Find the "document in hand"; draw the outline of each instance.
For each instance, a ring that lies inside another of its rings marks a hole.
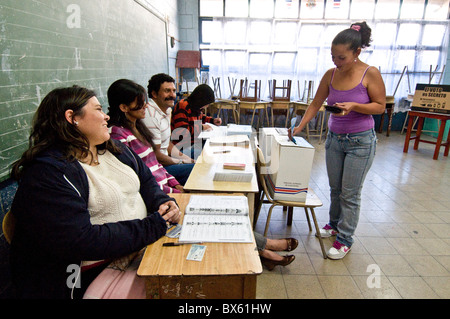
[[[179,238],[179,242],[220,242],[249,243],[253,241],[253,234],[249,217],[249,210],[247,197],[243,196],[225,196],[203,195],[192,195],[189,203],[186,208],[182,226],[182,230]]]

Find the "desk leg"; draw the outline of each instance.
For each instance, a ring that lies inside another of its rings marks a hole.
[[[409,116],[409,119],[408,126],[405,138],[404,150],[402,151],[405,153],[407,153],[409,148],[409,145],[411,137],[411,133],[413,125],[414,120],[414,116]]]
[[[388,126],[386,136],[389,137],[391,129],[393,117],[393,110],[394,109],[390,108],[387,110],[388,116]]]
[[[414,145],[414,150],[417,150],[419,145],[421,133],[422,131],[425,118],[423,117],[419,117],[418,127],[417,130],[416,135],[416,139]]]
[[[441,124],[440,126],[436,144],[436,146],[433,158],[435,160],[437,160],[439,155],[440,149],[442,142],[446,124],[446,120],[441,120]],[[448,149],[447,151],[448,146],[446,146],[446,151],[448,155]]]
[[[450,145],[450,127],[449,130],[447,137],[446,145],[444,153],[444,156],[448,156],[449,155]],[[444,127],[446,123],[446,121],[444,121]]]

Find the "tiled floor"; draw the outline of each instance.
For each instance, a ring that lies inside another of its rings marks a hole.
[[[403,153],[405,135],[400,135],[400,132],[391,132],[391,137],[386,137],[385,133],[379,134],[376,157],[367,177],[363,188],[361,214],[352,251],[342,260],[323,259],[319,243],[314,231],[310,234],[303,209],[295,208],[293,226],[286,226],[286,217],[281,208],[275,208],[272,216],[268,236],[272,238],[294,237],[300,240],[299,247],[293,252],[296,256],[295,262],[286,267],[277,266],[272,272],[266,269],[258,276],[257,291],[257,298],[283,299],[316,298],[334,299],[339,298],[450,298],[450,159],[443,156],[443,147],[437,161],[432,159],[435,145],[421,143],[418,150],[413,150],[413,141],[407,154]],[[318,137],[310,141],[316,147],[316,151],[310,184],[325,205],[315,210],[320,228],[328,222],[329,192],[324,156],[324,143],[318,145]],[[268,207],[263,207],[255,230],[263,234]],[[324,240],[326,251],[331,247],[333,238]]]

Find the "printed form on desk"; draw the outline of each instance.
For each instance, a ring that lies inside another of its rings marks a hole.
[[[249,243],[253,242],[253,233],[249,217],[249,210],[247,197],[243,196],[225,196],[203,195],[192,195],[189,203],[186,207],[179,242],[219,242],[242,243]]]

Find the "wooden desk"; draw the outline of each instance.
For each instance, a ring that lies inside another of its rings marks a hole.
[[[156,242],[148,246],[137,272],[139,276],[145,276],[147,280],[146,284],[147,298],[152,299],[254,299],[256,295],[256,287],[257,275],[262,272],[262,267],[255,242],[251,243],[204,243],[207,247],[202,262],[185,260],[192,245],[185,245],[174,247],[162,247],[163,243],[170,242],[177,242],[179,239],[172,239],[165,236]],[[185,208],[189,201],[191,194],[170,194],[177,202],[183,215]]]
[[[380,123],[378,131],[378,133],[382,133],[384,124],[384,118],[386,113],[388,116],[388,125],[387,129],[386,136],[389,137],[392,125],[393,117],[393,113],[395,104],[396,103],[392,101],[392,102],[387,101],[386,104],[386,111],[381,114]]]
[[[446,124],[446,121],[450,119],[450,114],[444,114],[424,112],[414,111],[409,111],[409,119],[407,131],[405,139],[404,149],[404,153],[408,153],[409,144],[410,140],[415,140],[414,146],[414,150],[418,150],[419,142],[422,142],[436,145],[434,154],[433,159],[437,160],[439,155],[440,147],[445,146],[444,156],[448,156],[449,152],[450,144],[450,128],[446,143],[442,143],[444,132]],[[437,119],[441,121],[438,136],[436,142],[420,139],[421,134],[425,118],[430,118]],[[411,137],[411,133],[413,126],[414,120],[417,116],[418,120],[418,125],[415,137]]]
[[[190,175],[184,187],[187,192],[203,192],[226,193],[243,193],[248,198],[250,219],[253,223],[254,213],[255,195],[259,190],[255,166],[255,157],[251,145],[247,148],[243,147],[225,146],[211,146],[208,139],[203,149],[202,153],[198,158]],[[251,182],[237,182],[215,181],[213,180],[215,173],[219,166],[229,162],[243,162],[247,165],[252,165],[254,175]],[[216,153],[223,151],[229,151],[229,153]]]
[[[291,117],[291,111],[293,103],[289,101],[275,101],[277,100],[270,102],[271,112],[271,117],[272,121],[271,122],[273,128],[274,126],[274,110],[281,111],[279,110],[284,111],[286,112],[285,127],[285,128],[289,128],[290,121]]]

